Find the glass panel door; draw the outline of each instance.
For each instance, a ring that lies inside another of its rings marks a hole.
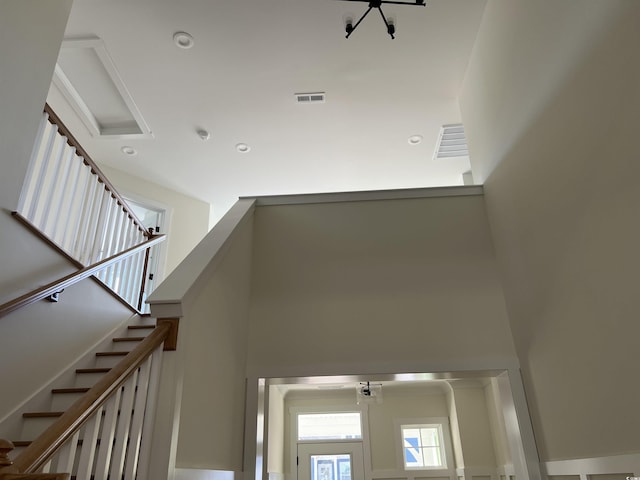
[[[363,450],[361,442],[339,442],[334,443],[298,443],[298,480],[364,480]]]

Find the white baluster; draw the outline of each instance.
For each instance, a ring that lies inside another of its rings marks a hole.
[[[105,203],[104,212],[101,223],[101,232],[98,250],[100,253],[98,259],[99,260],[109,257],[109,244],[111,232],[113,228],[112,218],[114,205],[115,201],[108,190],[108,196]],[[107,271],[104,269],[98,273],[97,277],[99,278],[108,285],[107,280]]]
[[[89,234],[87,238],[87,245],[86,250],[88,253],[88,257],[87,264],[95,263],[100,258],[99,247],[101,228],[100,220],[102,219],[105,206],[105,200],[108,193],[104,188],[104,184],[98,183],[94,206],[89,222]]]
[[[143,251],[133,256],[132,275],[132,286],[128,301],[137,308],[137,307],[142,280],[142,276],[145,256]]]
[[[87,193],[89,186],[90,172],[83,162],[82,157],[77,157],[78,168],[78,172],[76,189],[72,198],[72,203],[70,207],[71,219],[69,226],[65,230],[62,242],[66,251],[75,258],[78,259],[76,244],[79,234],[80,228],[82,224],[82,216],[86,205]]]
[[[76,480],[89,480],[91,476],[96,448],[100,424],[103,408],[99,407],[96,411],[86,423],[84,427],[84,433],[82,445],[80,451],[80,455],[77,474],[76,475]]]
[[[32,202],[26,216],[33,223],[40,200],[40,196],[42,192],[44,181],[50,158],[51,157],[57,136],[57,126],[49,124],[47,128],[46,139],[42,153],[42,160],[37,171],[33,192]]]
[[[108,474],[113,446],[113,442],[116,432],[116,428],[118,417],[118,411],[120,407],[121,393],[122,389],[120,387],[107,401],[104,406],[105,414],[101,432],[101,438],[99,450],[95,466],[94,475],[96,480],[101,480],[106,479]]]
[[[89,233],[89,218],[92,211],[98,185],[93,174],[91,174],[89,167],[85,167],[88,172],[87,181],[87,186],[85,193],[82,210],[78,222],[74,254],[73,256],[82,263],[86,265],[85,261],[87,257],[85,247]]]
[[[127,449],[124,480],[135,480],[138,464],[138,459],[140,451],[140,444],[147,400],[147,395],[149,384],[149,376],[151,372],[151,365],[152,359],[151,355],[140,367],[138,378],[136,395],[129,437],[129,443]]]
[[[97,181],[97,176],[92,174],[92,182],[95,182],[95,188],[92,193],[91,209],[87,213],[84,222],[85,235],[83,236],[82,253],[82,257],[80,261],[85,265],[91,264],[93,259],[93,251],[92,249],[96,234],[96,222],[99,212],[104,190],[103,185]]]
[[[64,243],[64,237],[74,214],[72,207],[74,197],[76,193],[78,181],[78,177],[81,166],[81,162],[76,154],[75,147],[70,147],[71,154],[69,160],[68,166],[64,179],[60,201],[57,207],[58,217],[52,232],[52,240],[58,244],[62,248],[66,251]]]
[[[103,187],[99,212],[96,221],[96,232],[92,250],[93,254],[91,264],[104,258],[104,239],[107,228],[109,207],[111,199],[111,193]]]
[[[22,215],[26,217],[32,203],[36,184],[37,173],[41,167],[46,143],[51,125],[48,121],[49,115],[45,112],[41,118],[37,134],[27,172],[21,193],[17,209]]]
[[[60,135],[57,139],[56,155],[51,158],[50,169],[45,180],[46,184],[47,194],[43,203],[42,217],[39,223],[41,231],[47,234],[51,239],[51,229],[56,220],[58,213],[51,206],[57,204],[61,189],[60,187],[61,179],[64,170],[63,166],[68,158],[68,151],[69,147],[66,142],[66,137]]]
[[[137,478],[141,480],[147,480],[148,470],[151,454],[152,438],[157,401],[159,382],[162,366],[163,343],[152,353],[151,360],[151,369],[149,377],[149,382],[146,406],[142,431],[142,438],[138,463]]]
[[[127,218],[121,208],[119,215],[121,219],[121,224],[117,247],[117,251],[120,252],[124,250],[124,246],[126,239],[126,234],[128,225]],[[122,276],[123,268],[123,262],[121,261],[114,266],[114,291],[120,294],[122,287],[123,280]]]
[[[51,459],[45,463],[40,469],[40,473],[46,474],[44,473],[50,473],[51,471],[52,460]]]
[[[51,153],[48,158],[46,171],[43,172],[42,185],[39,191],[38,205],[34,215],[32,221],[42,231],[48,217],[51,202],[55,191],[55,187],[52,181],[55,177],[58,167],[60,159],[64,152],[65,143],[61,136],[54,137],[54,144]]]
[[[136,371],[128,378],[124,385],[124,389],[122,395],[122,402],[120,410],[120,415],[118,421],[116,439],[113,450],[109,477],[112,479],[121,479],[124,467],[126,451],[126,443],[129,435],[130,423],[134,401],[135,392],[135,388],[137,381],[138,372]]]
[[[79,429],[60,449],[57,454],[58,459],[56,467],[56,471],[60,473],[72,473],[78,446],[78,441],[80,433]]]

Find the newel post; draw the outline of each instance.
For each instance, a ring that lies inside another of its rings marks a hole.
[[[5,475],[3,474],[15,473],[16,471],[15,467],[13,467],[13,461],[9,457],[9,453],[15,448],[14,444],[10,441],[4,439],[0,439],[0,479]]]

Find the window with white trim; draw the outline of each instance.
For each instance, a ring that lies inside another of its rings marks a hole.
[[[361,440],[362,436],[361,413],[357,411],[352,412],[332,412],[310,413],[299,413],[297,416],[297,437],[298,441],[339,440],[343,440],[352,439]]]
[[[447,469],[446,454],[442,423],[434,423],[432,424],[404,424],[400,425],[403,458],[403,462],[405,470],[437,469]]]

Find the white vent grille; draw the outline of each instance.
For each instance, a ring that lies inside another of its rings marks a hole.
[[[443,125],[440,132],[434,155],[434,159],[442,158],[461,157],[468,156],[468,148],[463,125],[461,124],[450,124],[448,125]]]
[[[299,93],[295,94],[296,99],[297,103],[325,103],[325,92],[316,92],[314,93]]]

